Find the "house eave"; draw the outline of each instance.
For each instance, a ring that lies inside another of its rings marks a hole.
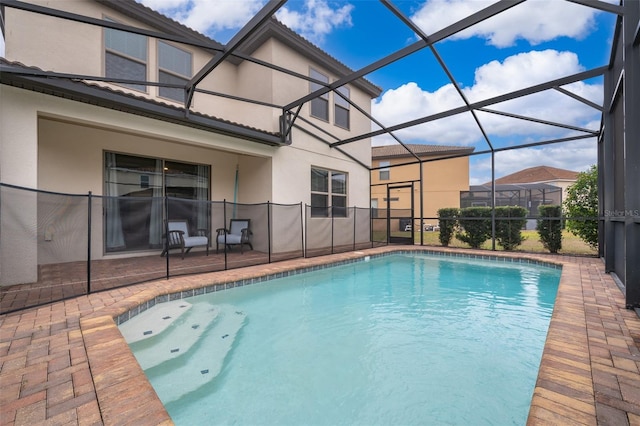
[[[354,71],[340,62],[273,18],[270,21],[257,31],[240,47],[240,51],[245,54],[249,55],[271,38],[276,39],[307,58],[314,63],[319,64],[328,71],[340,76],[351,74]],[[365,79],[361,78],[350,83],[367,93],[372,98],[377,98],[382,93],[382,89]]]
[[[97,87],[81,82],[63,79],[54,79],[21,75],[14,72],[5,72],[11,68],[0,64],[0,84],[2,84],[97,106],[136,115],[242,139],[275,147],[285,145],[278,134],[266,132],[196,113],[192,112],[186,115],[184,109],[175,107],[128,95],[124,93]]]

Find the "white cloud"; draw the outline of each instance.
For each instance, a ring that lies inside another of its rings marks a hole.
[[[189,4],[189,0],[141,0],[141,3],[152,9],[159,11],[175,9],[185,7]]]
[[[450,39],[462,39],[474,37],[486,38],[489,44],[499,47],[506,47],[514,44],[517,39],[524,39],[534,45],[563,36],[580,39],[586,36],[594,25],[595,9],[564,1],[552,0],[529,0],[455,35]],[[426,34],[431,34],[467,16],[491,5],[496,0],[429,0],[411,18]]]
[[[523,53],[506,58],[503,62],[493,61],[476,69],[474,85],[461,89],[471,103],[583,71],[575,53],[546,50]],[[388,90],[372,104],[373,115],[387,127],[464,105],[453,85],[447,84],[433,92],[423,90],[415,83],[407,83],[395,89]],[[599,116],[597,111],[555,90],[554,89],[501,103],[489,108],[526,116],[582,127],[592,126]],[[406,142],[423,142],[443,144],[473,145],[483,139],[475,122],[468,112],[398,131],[397,135]],[[489,137],[514,138],[514,143],[528,137],[533,140],[560,134],[566,130],[537,123],[478,112],[478,116]],[[596,102],[602,102],[602,85],[579,82],[565,87],[574,93]],[[388,143],[388,137],[375,138],[374,144]],[[588,128],[598,130],[597,126]]]
[[[352,25],[351,14],[354,5],[348,4],[334,9],[324,0],[305,0],[304,6],[301,11],[295,11],[285,7],[281,8],[276,14],[277,18],[284,24],[308,39],[315,42],[321,42],[325,36],[331,32],[334,28]]]
[[[263,6],[263,0],[217,0],[213,2],[209,0],[140,0],[143,4],[166,15],[175,20],[201,33],[209,33],[229,29],[239,29],[251,19]]]
[[[215,37],[215,33],[219,31],[239,29],[249,21],[265,4],[264,0],[203,0],[140,0],[143,4],[166,15],[179,22],[195,30]],[[300,10],[293,10],[285,6],[276,12],[276,17],[287,26],[312,41],[318,43],[335,28],[352,25],[351,16],[353,5],[345,4],[339,7],[330,5],[326,0],[305,0]]]
[[[544,165],[574,171],[584,171],[597,162],[597,143],[595,138],[582,141],[571,142],[532,148],[526,148],[500,152],[496,153],[495,166],[495,177],[499,178],[526,168]],[[484,156],[478,160],[470,157],[471,164],[470,171],[470,185],[478,185],[491,181],[491,161],[489,156]]]

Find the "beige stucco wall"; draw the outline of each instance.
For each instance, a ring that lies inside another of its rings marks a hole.
[[[100,27],[14,9],[6,7],[6,59],[16,61],[48,71],[85,75],[104,76],[104,30]],[[264,102],[284,105],[309,93],[309,82],[247,61],[235,65],[226,61],[219,65],[198,84],[198,88],[212,92],[248,98]],[[279,118],[282,113],[281,109],[202,93],[195,93],[191,109],[195,111],[245,125],[273,132],[279,131]],[[159,30],[135,21],[99,3],[89,0],[30,2],[98,19],[108,18],[120,23],[155,31]],[[270,39],[252,53],[256,58],[288,68],[303,75],[309,75],[310,65],[308,60],[295,51],[276,40]],[[183,106],[183,103],[158,96],[158,87],[149,86],[143,92],[115,84],[95,83],[176,106]],[[158,81],[158,40],[147,38],[147,80]],[[167,42],[191,53],[194,74],[206,65],[212,57],[211,53],[202,49],[177,43]],[[322,127],[342,138],[350,136],[350,132],[333,125],[333,94],[330,94],[330,123],[314,119]],[[369,130],[369,121],[352,108],[351,129],[361,134]],[[350,86],[352,99],[369,110],[370,100],[368,95]],[[357,149],[357,144],[344,148],[367,160],[369,154],[366,149]],[[332,75],[318,65],[313,67],[326,74],[334,81],[338,76]],[[302,115],[309,117],[308,104],[303,107]],[[43,54],[43,47],[49,52],[56,54]]]
[[[292,145],[278,148],[231,137],[7,86],[0,85],[0,181],[25,187],[72,194],[103,194],[103,152],[108,151],[210,165],[212,170],[211,187],[213,200],[233,200],[236,168],[239,176],[238,203],[259,203],[267,201],[283,204],[310,203],[310,168],[317,167],[345,172],[348,176],[348,206],[369,207],[369,170],[335,149],[330,149],[323,141],[297,129],[293,130]],[[6,58],[46,70],[77,74],[104,75],[104,38],[102,28],[22,11],[7,7],[5,16]],[[2,243],[1,284],[34,281],[36,270],[32,265],[65,260],[57,257],[64,251],[59,231],[66,225],[52,223],[41,215],[36,218],[37,200],[33,197],[17,203],[26,225],[16,230],[9,213],[1,215],[3,241],[9,238],[17,244],[10,247]],[[309,82],[244,61],[238,66],[225,62],[204,79],[200,88],[284,105],[309,93]],[[278,120],[282,110],[196,93],[193,108],[206,114],[264,130],[279,131]],[[256,56],[307,75],[312,66],[307,59],[280,42],[270,40],[255,52]],[[96,18],[108,17],[123,23],[145,27],[93,0],[40,1],[39,4]],[[351,132],[333,125],[334,94],[330,94],[330,122],[310,118],[314,123],[341,138],[368,131],[370,121],[351,108]],[[371,164],[370,141],[363,140],[341,148],[365,164]],[[157,79],[157,41],[148,39],[147,77],[151,80]],[[211,58],[211,53],[195,48],[188,48],[193,53],[194,73]],[[367,94],[351,86],[351,98],[369,111],[370,100]],[[157,88],[149,87],[146,94],[112,84],[114,89],[156,99]],[[103,252],[101,237],[94,239],[93,255],[100,257]],[[317,65],[312,65],[333,81],[338,78]],[[102,212],[96,208],[93,222],[101,224]],[[68,261],[85,255],[67,250]],[[83,216],[77,210],[67,216],[74,218]],[[302,114],[308,116],[308,105],[304,105]],[[11,273],[7,272],[6,265],[12,265]],[[173,103],[159,97],[162,102]]]
[[[446,207],[460,207],[460,191],[466,191],[469,187],[469,163],[466,157],[455,158],[437,161],[426,162],[422,164],[423,190],[423,218],[436,218],[438,209]],[[387,197],[386,186],[377,184],[398,182],[419,181],[414,184],[414,210],[416,217],[420,217],[420,166],[416,164],[402,166],[391,167],[389,175],[390,179],[381,181],[379,169],[371,172],[371,179],[372,183],[371,198],[378,200],[378,208],[386,208],[387,204],[385,200]],[[398,197],[398,201],[393,201],[390,207],[398,209],[409,209],[411,205],[410,189],[394,189],[391,195],[392,198]],[[390,159],[391,166],[408,162],[408,158]],[[373,163],[373,167],[378,167],[381,161],[376,159]],[[434,219],[425,219],[425,223],[435,224]]]

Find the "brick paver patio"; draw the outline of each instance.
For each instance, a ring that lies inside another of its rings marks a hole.
[[[384,247],[307,259],[299,259],[239,269],[166,279],[105,291],[0,316],[0,425],[71,424],[92,425],[134,424],[139,425],[173,424],[122,337],[114,319],[161,295],[179,293],[192,294],[207,286],[227,287],[226,283],[301,268],[395,250],[400,247]],[[517,254],[521,257],[563,264],[563,272],[527,424],[640,425],[640,321],[634,311],[625,309],[623,295],[609,275],[605,274],[602,262],[594,258],[523,254]],[[446,249],[437,250],[458,253],[509,256],[499,252]],[[423,248],[411,246],[402,249],[419,251]]]

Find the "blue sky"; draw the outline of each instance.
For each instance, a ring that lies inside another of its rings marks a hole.
[[[615,19],[611,14],[561,0],[529,0],[434,46],[467,98],[473,102],[608,64]],[[290,0],[277,12],[277,17],[286,25],[353,69],[358,69],[418,40],[417,36],[377,0]],[[372,102],[372,114],[387,127],[463,105],[462,100],[428,48],[365,77],[382,88],[383,94]],[[267,0],[139,0],[144,4],[224,44],[265,4]],[[502,152],[496,155],[496,177],[502,176],[527,167],[545,165],[578,171],[585,170],[596,161],[596,141],[592,138],[582,141]],[[570,124],[577,127],[598,130],[600,123],[600,112],[554,90],[492,106],[496,110]],[[473,146],[478,151],[486,150],[488,146],[472,116],[468,113],[396,132],[403,142],[465,146]],[[490,4],[495,0],[394,0],[394,4],[428,35]],[[512,146],[575,135],[580,132],[479,112],[478,116],[494,147]],[[602,103],[602,78],[563,87],[571,92],[597,103]],[[471,184],[486,182],[490,177],[490,155],[471,157]],[[374,138],[374,145],[395,143],[389,136]],[[0,54],[5,43],[0,40]]]

